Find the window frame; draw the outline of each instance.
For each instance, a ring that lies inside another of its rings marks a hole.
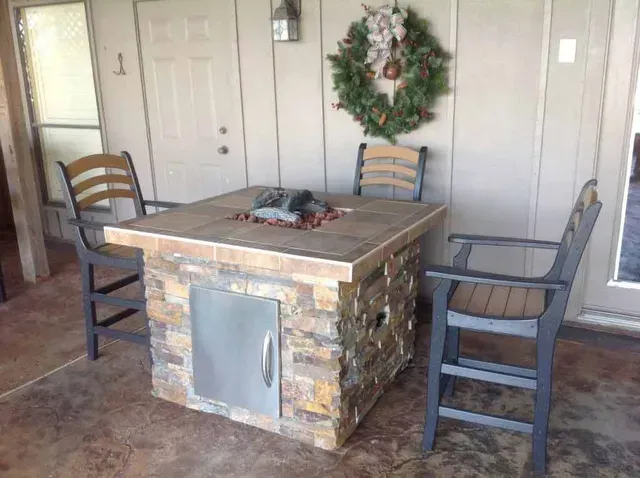
[[[62,209],[66,208],[64,200],[50,199],[40,134],[41,130],[46,128],[57,129],[69,129],[99,131],[101,138],[102,154],[108,151],[101,92],[100,81],[92,19],[90,2],[86,0],[13,0],[11,7],[11,22],[13,31],[16,61],[18,65],[27,130],[34,157],[34,165],[41,203],[44,208]],[[22,19],[22,9],[27,8],[66,4],[80,4],[84,6],[94,88],[95,92],[98,124],[92,125],[45,123],[37,123],[32,98],[32,92],[26,56],[26,40],[27,34],[26,30],[21,38],[20,23]],[[110,198],[108,206],[98,205],[91,206],[88,210],[103,213],[113,213],[115,204],[114,200]]]

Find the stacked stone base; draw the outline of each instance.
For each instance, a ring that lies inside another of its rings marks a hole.
[[[380,264],[359,282],[347,283],[321,279],[295,273],[286,274],[249,266],[155,253],[145,254],[145,276],[151,332],[154,395],[197,410],[219,414],[234,420],[288,436],[324,449],[334,449],[342,445],[398,373],[405,368],[414,353],[415,330],[415,301],[418,284],[418,245],[416,240]],[[277,419],[203,398],[194,394],[189,301],[190,284],[199,286],[280,300],[281,417]]]

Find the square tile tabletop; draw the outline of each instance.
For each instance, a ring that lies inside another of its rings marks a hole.
[[[249,211],[253,200],[265,187],[254,186],[209,199],[127,221],[104,229],[107,242],[168,254],[177,254],[253,267],[260,267],[288,273],[298,273],[348,282],[355,281],[395,252],[439,223],[446,215],[446,206],[348,195],[313,193],[316,198],[327,202],[331,207],[344,210],[347,215],[312,230],[299,230],[227,219],[228,215]]]

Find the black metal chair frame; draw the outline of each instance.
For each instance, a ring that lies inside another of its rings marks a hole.
[[[423,180],[428,149],[428,148],[424,146],[419,149],[417,163],[415,169],[415,181],[413,187],[413,201],[421,201]],[[361,143],[358,150],[357,162],[353,190],[354,195],[360,196],[362,191],[362,186],[361,181],[363,179],[363,169],[365,166],[365,152],[368,147],[366,143]],[[388,158],[391,159],[400,159],[404,160],[404,158]]]
[[[180,204],[169,202],[144,200],[131,156],[124,150],[120,156],[110,155],[95,155],[82,158],[68,165],[61,162],[56,163],[60,177],[70,225],[76,228],[75,244],[81,267],[82,284],[87,346],[87,355],[90,361],[98,358],[98,336],[106,336],[117,339],[148,345],[150,336],[140,334],[113,329],[111,326],[138,312],[146,313],[146,301],[117,297],[110,294],[139,280],[144,294],[142,250],[138,250],[134,257],[120,257],[100,251],[100,246],[92,247],[84,230],[89,229],[103,232],[106,224],[82,219],[81,212],[84,208],[78,203],[91,204],[109,198],[129,198],[133,200],[137,217],[147,215],[146,207],[172,208]],[[94,272],[94,266],[110,267],[136,272],[123,278],[96,288]],[[113,174],[109,172],[101,176],[87,179],[79,182],[74,186],[71,182],[82,173],[99,168],[111,170],[116,169],[121,171],[125,174]],[[97,322],[96,303],[106,304],[121,307],[123,310]],[[78,189],[86,190],[99,185],[107,185],[109,189],[96,192],[81,201],[77,199]],[[70,174],[70,169],[76,168],[81,164],[80,173]],[[127,188],[113,188],[114,184],[129,186]]]
[[[455,257],[453,267],[429,267],[425,276],[442,279],[434,293],[433,314],[428,380],[426,420],[422,446],[425,451],[433,449],[438,418],[440,416],[532,434],[534,471],[543,472],[546,466],[546,447],[552,385],[552,368],[556,337],[564,316],[577,269],[602,206],[597,199],[597,181],[591,180],[585,184],[572,211],[561,242],[465,235],[452,235],[449,240],[463,245]],[[535,407],[533,423],[513,420],[503,417],[473,412],[441,405],[441,396],[453,394],[457,376],[535,390]],[[470,283],[544,290],[544,312],[539,316],[513,319],[483,315],[470,315],[448,307],[451,299],[459,283]],[[467,263],[473,245],[522,247],[557,250],[555,261],[547,274],[543,277],[527,278],[481,272],[467,269]],[[460,328],[487,333],[508,335],[536,340],[536,368],[527,368],[470,359],[459,355]]]

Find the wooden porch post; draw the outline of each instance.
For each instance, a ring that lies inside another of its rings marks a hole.
[[[49,276],[49,269],[44,241],[43,226],[40,209],[39,192],[24,114],[19,76],[15,59],[14,43],[11,28],[10,12],[7,0],[0,0],[0,140],[8,182],[24,278],[26,281],[35,282],[37,276]]]

